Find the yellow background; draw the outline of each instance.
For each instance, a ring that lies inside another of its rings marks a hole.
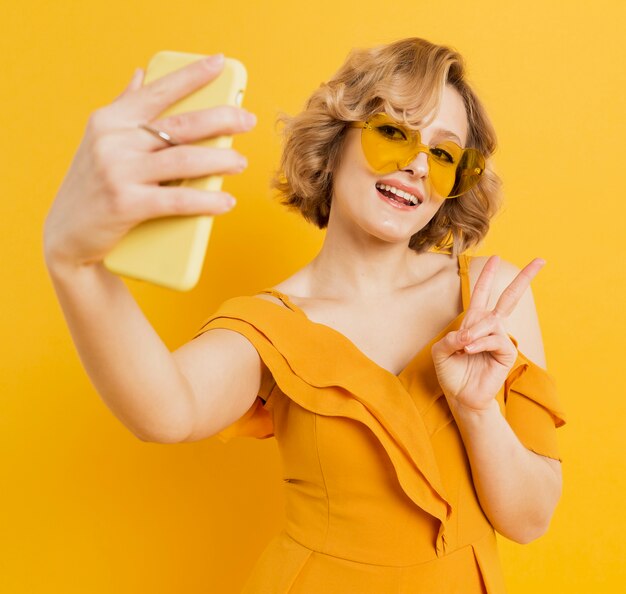
[[[244,104],[259,116],[258,128],[235,143],[251,162],[246,173],[225,183],[240,201],[234,212],[216,221],[201,284],[187,295],[132,283],[132,291],[169,347],[182,345],[223,299],[273,285],[314,256],[323,235],[271,201],[268,180],[280,153],[274,123],[277,112],[297,113],[312,90],[335,71],[350,49],[414,35],[455,46],[467,59],[470,75],[495,122],[501,144],[495,162],[505,182],[507,203],[480,253],[497,253],[520,266],[537,254],[549,262],[534,284],[550,370],[556,376],[570,423],[561,432],[565,490],[548,535],[525,547],[500,539],[509,592],[621,592],[624,583],[626,466],[624,462],[624,214],[625,137],[624,3],[619,0],[446,1],[345,2],[322,0],[312,3],[136,0],[132,1],[26,1],[3,4],[0,131],[1,161],[2,340],[0,346],[0,591],[10,593],[236,593],[266,542],[283,522],[280,466],[275,440],[236,440],[225,446],[215,439],[167,446],[140,442],[113,417],[99,399],[79,364],[43,265],[41,239],[43,219],[78,144],[89,112],[113,99],[156,50],[167,49],[203,53],[222,51],[243,61],[249,69],[249,90]]]

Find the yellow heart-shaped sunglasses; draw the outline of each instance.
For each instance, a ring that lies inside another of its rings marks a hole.
[[[353,122],[352,127],[362,128],[361,141],[364,154],[371,167],[377,172],[383,174],[402,169],[408,166],[420,152],[426,153],[428,159],[430,180],[436,192],[443,198],[452,198],[460,196],[476,185],[485,169],[485,157],[475,148],[462,148],[452,141],[447,140],[432,147],[422,144],[419,131],[410,129],[394,120],[384,113],[379,113],[363,122]]]

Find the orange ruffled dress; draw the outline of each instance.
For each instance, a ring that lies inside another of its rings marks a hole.
[[[459,315],[396,376],[374,363],[340,332],[312,321],[283,294],[269,290],[285,304],[250,296],[230,299],[205,323],[198,334],[217,328],[234,330],[247,338],[256,348],[267,368],[257,400],[243,417],[217,435],[224,443],[235,436],[276,437],[282,461],[286,504],[286,527],[267,545],[244,586],[243,594],[501,594],[505,589],[494,530],[481,508],[473,484],[469,463],[459,432],[439,385],[430,354],[430,346],[448,332],[459,327],[464,314]],[[523,445],[535,452],[559,460],[555,430],[565,422],[551,376],[520,354],[497,399],[504,415]],[[459,267],[464,311],[469,302],[468,256],[459,257]]]

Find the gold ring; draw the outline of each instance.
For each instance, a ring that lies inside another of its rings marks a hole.
[[[148,124],[139,124],[139,127],[143,129],[153,135],[161,139],[171,146],[174,146],[180,144],[171,135],[163,131],[153,127]]]

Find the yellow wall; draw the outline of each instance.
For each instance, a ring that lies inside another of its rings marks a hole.
[[[71,344],[41,259],[41,230],[44,216],[80,139],[88,113],[119,94],[134,70],[160,48],[211,54],[221,50],[244,61],[250,73],[246,106],[259,116],[258,128],[236,144],[250,159],[249,171],[226,185],[240,200],[236,210],[216,223],[202,281],[195,291],[184,295],[133,283],[133,292],[164,339],[173,349],[187,339],[223,298],[272,285],[306,262],[320,245],[321,234],[271,202],[267,181],[278,157],[279,143],[273,125],[278,111],[297,112],[310,92],[337,68],[350,48],[416,35],[455,46],[467,57],[470,73],[495,122],[501,140],[496,164],[505,181],[507,204],[481,252],[495,252],[519,265],[540,254],[549,263],[534,284],[550,369],[557,378],[570,423],[560,433],[566,489],[548,535],[525,547],[502,541],[502,554],[510,592],[618,592],[624,584],[625,539],[624,388],[623,374],[624,298],[624,164],[624,3],[618,0],[436,1],[398,0],[392,2],[319,0],[311,3],[135,0],[61,1],[26,0],[3,5],[0,131],[2,279],[2,328],[0,388],[0,591],[10,593],[108,593],[237,592],[251,566],[283,517],[279,462],[275,441],[237,440],[225,446],[216,440],[168,446],[138,442],[108,411],[89,384]]]

